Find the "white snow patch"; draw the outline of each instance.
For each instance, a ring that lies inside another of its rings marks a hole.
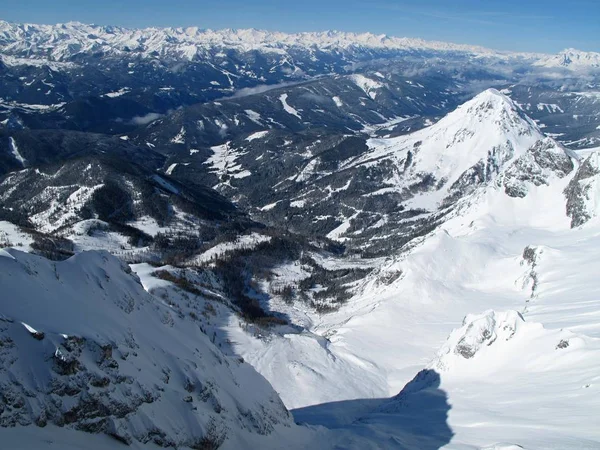
[[[176,167],[177,167],[178,163],[174,163],[170,165],[165,172],[166,175],[171,175]]]
[[[263,125],[261,121],[261,117],[260,114],[252,110],[248,110],[250,109],[244,111],[250,120],[251,120],[259,125]]]
[[[545,110],[549,113],[555,113],[557,112],[564,113],[564,111],[559,105],[555,104],[540,103],[536,106],[539,111],[543,111]]]
[[[17,161],[24,167],[26,166],[27,162],[25,158],[20,154],[17,144],[13,137],[9,137],[9,144],[11,151],[12,154]]]
[[[298,111],[291,106],[287,103],[288,94],[282,94],[279,98],[279,99],[282,104],[283,108],[288,114],[296,116],[298,119],[302,120],[302,118]]]
[[[249,142],[250,142],[257,139],[261,139],[265,137],[269,132],[267,129],[266,131],[262,131],[256,132],[248,136],[245,140]]]
[[[269,204],[266,205],[260,208],[258,208],[262,211],[267,211],[272,209],[281,201],[279,201]]]
[[[171,143],[178,144],[184,144],[185,142],[186,129],[182,126],[180,130],[177,135],[170,140]]]
[[[378,81],[373,80],[363,75],[359,74],[354,74],[349,76],[349,79],[353,82],[368,95],[371,99],[375,99],[377,95],[377,90],[382,88],[386,85]]]
[[[107,93],[102,95],[104,97],[114,98],[119,97],[130,92],[131,89],[127,87],[123,87],[125,88],[122,88],[117,91]]]

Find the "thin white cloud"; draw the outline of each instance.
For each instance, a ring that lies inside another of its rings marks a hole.
[[[130,123],[134,125],[145,125],[158,119],[164,115],[157,113],[149,113],[143,116],[136,116],[131,119]]]

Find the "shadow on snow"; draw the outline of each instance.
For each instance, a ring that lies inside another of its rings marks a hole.
[[[446,393],[440,387],[440,376],[435,370],[424,369],[395,396],[388,399],[360,399],[328,403],[301,408],[291,411],[297,423],[311,425],[320,425],[328,428],[333,436],[331,443],[331,449],[367,449],[365,448],[436,450],[449,443],[454,435],[447,422],[448,414],[451,408]]]

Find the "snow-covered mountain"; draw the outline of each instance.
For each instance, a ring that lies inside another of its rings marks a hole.
[[[545,137],[534,122],[530,119],[507,97],[494,89],[485,91],[461,106],[431,127],[399,138],[369,141],[370,151],[351,164],[373,164],[369,161],[390,160],[395,161],[397,169],[402,168],[403,180],[400,186],[391,179],[388,187],[403,188],[424,185],[423,193],[412,202],[422,208],[435,207],[450,203],[468,193],[478,185],[493,182],[499,174],[503,174],[502,180],[509,195],[522,196],[526,195],[526,186],[518,182],[539,184],[546,183],[545,169],[558,172],[563,177],[574,168],[564,150],[555,142]]]
[[[76,63],[86,57],[118,57],[163,60],[212,60],[227,59],[227,51],[235,51],[241,54],[256,52],[281,57],[280,61],[292,71],[302,71],[302,63],[297,66],[293,60],[299,51],[314,59],[339,53],[349,62],[386,54],[408,54],[422,52],[432,52],[440,54],[462,54],[477,58],[517,59],[528,61],[542,67],[565,67],[575,69],[599,67],[600,59],[598,53],[567,49],[556,55],[508,52],[499,51],[477,46],[364,33],[360,34],[337,31],[307,32],[292,34],[253,29],[235,29],[213,30],[194,27],[182,28],[156,28],[132,29],[114,26],[100,26],[74,22],[52,25],[22,24],[0,21],[0,51],[5,65],[36,65],[53,62],[55,69],[74,67],[68,63]]]
[[[166,302],[147,293],[129,267],[107,252],[84,252],[66,261],[57,263],[14,250],[0,250],[0,283],[3,292],[0,319],[1,364],[0,429],[25,427],[36,436],[35,428],[49,426],[55,429],[55,440],[68,431],[62,429],[83,431],[91,434],[91,442],[97,441],[96,433],[113,437],[113,446],[123,442],[141,448],[145,444],[163,447],[218,448],[278,448],[278,442],[295,427],[290,415],[268,383],[247,364],[223,354],[203,329],[199,316],[205,304],[202,300],[175,303],[176,299]],[[33,446],[44,445],[42,439]]]
[[[211,149],[212,155],[195,154],[172,158],[173,163],[180,162],[173,172],[174,176],[190,180],[201,171],[209,171],[208,181],[219,191],[252,211],[255,218],[266,223],[288,227],[298,232],[309,230],[339,241],[365,255],[385,255],[435,227],[453,210],[455,204],[478,189],[488,186],[500,186],[511,197],[524,197],[532,186],[547,185],[553,177],[562,178],[574,170],[572,156],[559,144],[544,135],[537,125],[508,97],[496,90],[486,90],[435,123],[418,131],[391,138],[369,138],[365,136],[339,135],[328,137],[320,133],[304,134],[299,142],[297,135],[265,130]],[[235,171],[219,171],[216,163],[224,158]],[[288,105],[298,109],[295,99],[288,98]],[[269,171],[260,170],[265,165],[276,168]]]
[[[409,38],[401,38],[365,33],[361,34],[332,31],[290,34],[252,29],[203,30],[196,27],[182,28],[161,28],[129,29],[120,27],[88,25],[76,22],[52,25],[18,24],[0,21],[0,42],[2,53],[29,59],[41,58],[53,61],[70,61],[79,55],[96,54],[111,56],[134,55],[145,58],[166,58],[191,60],[211,56],[216,52],[229,49],[244,52],[256,51],[277,54],[286,54],[290,48],[303,49],[313,54],[320,52],[333,52],[341,50],[365,51],[376,50],[401,51],[430,50],[442,52],[460,52],[480,56],[505,54],[477,46],[463,45]],[[9,60],[8,64],[25,63],[18,60]]]
[[[596,146],[600,138],[596,55],[570,50],[559,56],[504,53],[475,47],[341,32],[287,34],[255,30],[129,29],[73,23],[51,26],[0,23],[0,248],[0,318],[0,440],[15,449],[88,448],[103,450],[127,443],[133,448],[257,448],[485,450],[600,448],[598,379],[600,355],[598,267],[600,200],[600,158]]]
[[[561,67],[575,70],[588,69],[596,69],[600,68],[600,53],[594,52],[586,52],[571,48],[569,48],[555,55],[543,57],[534,63],[535,65],[545,67],[552,68]]]

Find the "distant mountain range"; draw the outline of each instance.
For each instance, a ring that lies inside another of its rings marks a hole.
[[[0,20],[0,50],[3,55],[5,64],[34,64],[41,59],[57,62],[76,62],[84,56],[122,56],[149,59],[167,59],[192,61],[203,59],[226,59],[230,50],[242,53],[256,52],[281,57],[282,64],[293,70],[302,70],[302,64],[296,64],[295,58],[298,52],[305,52],[309,58],[319,58],[322,53],[333,55],[344,53],[349,60],[357,60],[385,52],[398,54],[419,52],[460,53],[479,58],[484,57],[527,60],[544,67],[597,68],[600,64],[600,53],[584,52],[573,49],[568,49],[556,55],[499,51],[478,46],[458,44],[412,38],[404,38],[368,33],[357,34],[337,31],[307,32],[292,34],[253,29],[235,29],[213,30],[194,27],[182,28],[156,28],[134,29],[112,26],[99,26],[73,22],[51,25],[17,24]]]

